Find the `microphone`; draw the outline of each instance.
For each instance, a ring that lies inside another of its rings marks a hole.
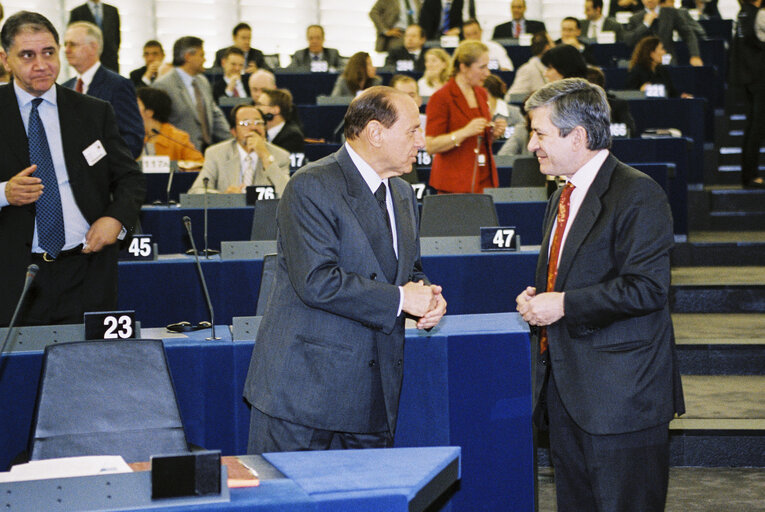
[[[196,265],[199,276],[201,281],[204,294],[210,317],[211,329],[211,336],[205,339],[209,341],[222,339],[220,337],[216,337],[215,332],[214,309],[209,294],[205,278],[202,270],[191,229],[191,221],[188,216],[184,216],[182,220],[186,230],[190,238]]]
[[[30,264],[27,269],[24,285],[11,320],[8,326],[8,329],[0,350],[0,357],[1,357],[10,338],[22,305],[27,294],[36,275],[40,268],[35,264]],[[0,367],[0,376],[2,373],[2,367]]]
[[[209,249],[208,242],[208,188],[209,180],[208,176],[203,178],[204,190],[203,215],[204,223],[203,232],[204,248],[202,253],[207,260],[211,254],[218,254],[219,250]],[[192,249],[188,249],[187,254],[197,253],[196,248],[192,242]]]

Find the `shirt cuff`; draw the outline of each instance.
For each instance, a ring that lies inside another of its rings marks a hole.
[[[5,193],[7,182],[3,182],[1,183],[0,184],[0,208],[11,205],[8,201]]]
[[[402,286],[399,286],[399,305],[398,309],[397,316],[401,315],[403,309],[404,295],[404,291]]]
[[[127,229],[123,226],[122,225],[120,233],[118,235],[117,239],[120,240],[124,240],[127,234]]]

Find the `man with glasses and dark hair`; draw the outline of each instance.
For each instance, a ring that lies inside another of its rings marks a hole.
[[[532,123],[528,149],[536,154],[542,174],[565,177],[567,184],[551,196],[545,216],[545,231],[534,283],[517,296],[517,310],[531,326],[535,341],[534,420],[538,427],[549,431],[559,511],[618,511],[663,512],[669,476],[668,422],[685,411],[669,307],[670,253],[674,242],[672,215],[665,192],[653,179],[616,159],[610,152],[610,111],[603,89],[577,77],[552,82],[534,93],[524,104]]]
[[[0,326],[7,325],[23,287],[27,266],[34,262],[40,268],[20,315],[20,325],[82,323],[84,312],[114,310],[117,305],[117,258],[120,240],[125,240],[135,225],[145,194],[144,177],[119,133],[112,107],[106,102],[54,84],[60,71],[60,50],[57,31],[47,18],[37,13],[21,11],[9,17],[2,27],[0,61],[14,76],[13,83],[0,86],[0,108],[3,118],[0,140],[0,307]]]
[[[289,169],[290,161],[288,152],[266,141],[265,134],[265,124],[261,112],[253,105],[238,105],[231,111],[230,120],[233,127],[230,133],[235,137],[211,146],[206,150],[203,168],[188,193],[205,193],[204,178],[210,178],[207,186],[208,192],[231,193],[244,193],[247,186],[259,185],[273,186],[277,197],[281,195],[289,179]]]

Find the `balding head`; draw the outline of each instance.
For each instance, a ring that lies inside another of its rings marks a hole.
[[[264,89],[276,89],[276,82],[275,75],[269,71],[261,69],[259,69],[251,74],[248,83],[252,99],[257,99],[262,93]]]

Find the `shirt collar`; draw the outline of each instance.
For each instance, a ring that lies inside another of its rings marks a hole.
[[[19,107],[23,107],[30,103],[36,97],[19,87],[15,80],[13,84]],[[57,100],[56,87],[54,84],[51,88],[40,96],[44,101],[54,106],[57,106]]]
[[[278,124],[267,130],[268,140],[270,141],[274,139],[278,134],[287,122],[283,121],[282,123]]]
[[[194,77],[189,74],[179,67],[175,67],[176,70],[183,83],[188,87],[192,86],[193,79]]]
[[[651,10],[647,8],[644,10],[647,12],[655,12],[655,13],[657,16],[660,12],[661,7],[657,5],[657,6],[655,9]]]
[[[79,76],[83,83],[86,88],[90,86],[96,72],[97,72],[101,65],[99,61],[96,61],[95,64]]]
[[[375,193],[383,181],[387,181],[380,178],[376,171],[357,153],[353,149],[346,141],[345,147],[348,152],[350,157],[353,162],[372,193]]]
[[[586,163],[579,169],[574,174],[569,180],[577,189],[583,192],[587,191],[591,185],[609,154],[609,150],[603,149],[597,153]]]

